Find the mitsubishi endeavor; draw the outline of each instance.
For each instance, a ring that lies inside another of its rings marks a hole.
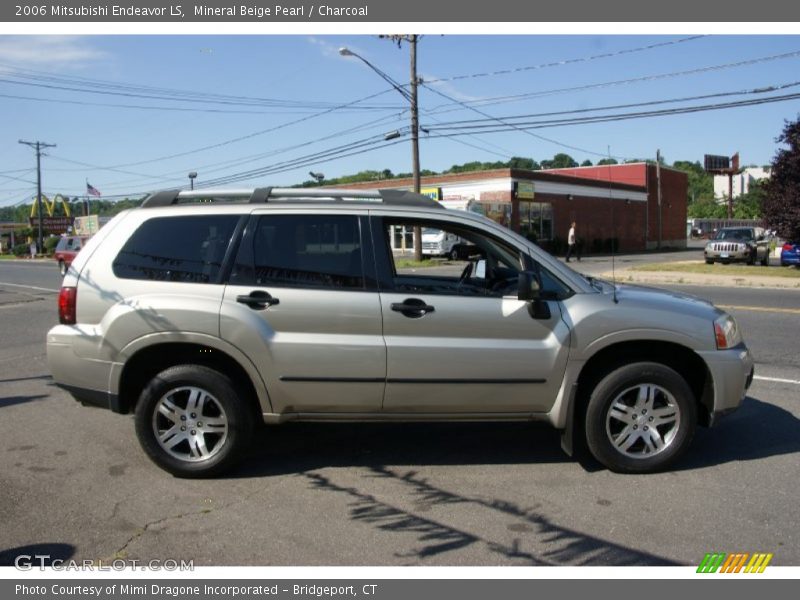
[[[259,188],[252,190],[163,191],[150,196],[137,208],[120,213],[89,241],[66,272],[58,301],[60,323],[47,333],[47,357],[55,382],[83,403],[133,415],[142,450],[160,467],[180,477],[213,476],[230,468],[250,442],[257,423],[277,424],[289,421],[409,421],[544,420],[562,432],[562,446],[571,455],[575,439],[585,442],[595,459],[616,472],[643,473],[668,468],[689,447],[696,425],[708,426],[740,405],[753,376],[753,361],[734,319],[708,302],[675,293],[607,282],[579,275],[524,238],[480,215],[446,209],[428,197],[396,190],[369,191]],[[475,246],[463,267],[409,270],[398,267],[390,243],[393,231],[405,227],[441,230]]]

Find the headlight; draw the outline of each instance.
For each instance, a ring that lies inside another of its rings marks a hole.
[[[714,328],[717,350],[724,350],[732,348],[741,343],[741,334],[735,319],[730,315],[724,314],[714,321]]]

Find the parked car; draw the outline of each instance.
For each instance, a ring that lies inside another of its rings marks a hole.
[[[781,255],[781,265],[786,266],[791,265],[796,266],[800,266],[800,243],[796,242],[787,242],[782,246]]]
[[[254,190],[158,192],[138,207],[119,214],[87,243],[64,278],[58,301],[60,323],[47,333],[47,357],[55,382],[81,402],[135,415],[135,429],[142,448],[157,465],[180,477],[215,475],[231,467],[249,443],[257,422],[276,424],[294,420],[349,421],[546,421],[562,432],[562,447],[572,454],[574,435],[581,435],[596,459],[614,471],[636,473],[666,469],[689,447],[697,424],[709,426],[740,405],[753,376],[753,361],[734,318],[708,302],[678,293],[606,282],[578,274],[524,238],[482,216],[445,209],[427,197],[406,192],[259,188]],[[468,241],[479,250],[459,273],[404,270],[395,264],[388,234],[398,227],[434,227]]]
[[[89,238],[82,236],[65,236],[60,239],[54,251],[54,259],[57,261],[61,275],[64,276],[78,253]]]
[[[704,252],[705,262],[709,264],[720,262],[727,264],[734,262],[743,262],[752,265],[758,262],[763,266],[769,266],[769,242],[763,228],[753,227],[731,227],[719,229],[711,241],[706,244]]]

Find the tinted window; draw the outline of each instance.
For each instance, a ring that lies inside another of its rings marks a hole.
[[[113,269],[115,275],[122,278],[203,283],[215,283],[226,250],[239,217],[235,215],[206,215],[154,218],[146,221],[136,230],[115,259]]]
[[[231,279],[231,284],[246,285],[340,289],[364,289],[364,279],[361,241],[358,217],[347,215],[267,215],[259,217],[240,250]]]

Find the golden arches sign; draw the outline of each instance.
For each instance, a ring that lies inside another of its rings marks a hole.
[[[70,217],[71,215],[70,207],[68,198],[63,196],[60,194],[56,194],[51,201],[46,195],[42,194],[41,199],[41,204],[45,207],[48,216],[53,217],[57,203],[59,199],[63,208],[65,216]],[[30,218],[37,217],[37,212],[38,202],[34,201],[31,210]]]

